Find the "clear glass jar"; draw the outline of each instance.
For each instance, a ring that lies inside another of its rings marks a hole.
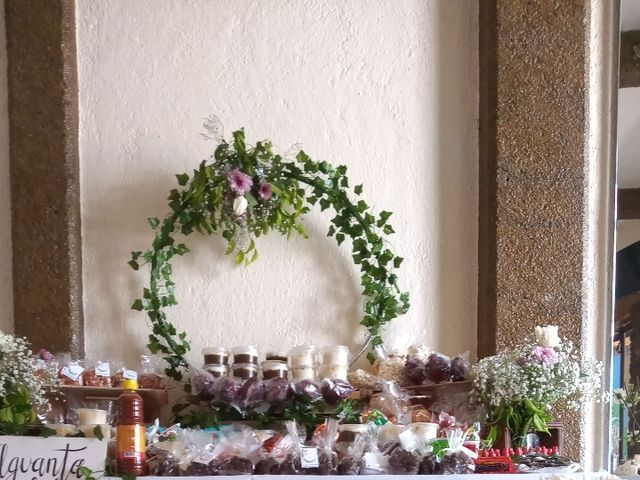
[[[203,370],[209,372],[215,378],[220,378],[228,375],[228,366],[219,364],[207,364],[203,366]]]
[[[341,365],[349,365],[349,357],[350,355],[349,348],[345,346],[328,346],[321,349],[321,354],[322,364]]]
[[[202,353],[204,357],[204,365],[211,365],[215,364],[220,365],[227,365],[228,361],[229,353],[225,348],[221,347],[208,347],[203,349]]]
[[[288,365],[285,363],[280,361],[266,360],[268,361],[263,361],[261,365],[263,377],[266,381],[274,378],[288,378]]]
[[[233,348],[232,352],[233,354],[233,360],[234,364],[251,364],[258,365],[258,350],[253,346],[238,346]]]
[[[316,375],[314,367],[310,365],[303,365],[299,366],[290,368],[290,377],[292,382],[297,382],[303,380],[310,380],[312,381],[316,379]]]
[[[288,362],[288,358],[286,353],[284,352],[274,352],[272,351],[265,354],[265,360],[270,361],[278,361],[286,363]]]
[[[251,363],[234,363],[232,367],[233,376],[244,380],[258,376],[258,365]]]
[[[348,365],[336,364],[325,364],[320,367],[319,374],[320,379],[337,379],[347,381],[348,373]]]
[[[296,368],[300,367],[309,366],[315,367],[317,363],[317,348],[313,346],[299,346],[291,350],[288,357],[289,361],[289,366],[292,368]]]

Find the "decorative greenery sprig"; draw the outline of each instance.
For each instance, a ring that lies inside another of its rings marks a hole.
[[[232,144],[222,140],[217,147],[211,162],[203,161],[190,177],[186,174],[176,175],[180,189],[172,189],[168,199],[172,211],[162,222],[157,218],[147,219],[156,235],[150,250],[132,252],[131,267],[137,271],[142,265],[150,265],[150,283],[140,299],[134,301],[132,309],[146,311],[152,325],[148,346],[152,353],[162,353],[168,364],[166,374],[177,380],[182,380],[183,370],[188,366],[185,356],[190,347],[185,332],[179,332],[167,318],[164,308],[176,305],[175,284],[172,279],[172,258],[189,252],[186,245],[175,241],[174,236],[179,233],[221,234],[227,242],[227,254],[233,254],[237,264],[249,264],[257,259],[256,239],[274,230],[288,237],[293,233],[308,237],[301,218],[310,211],[309,205],[318,205],[322,211],[331,208],[336,212],[328,232],[340,246],[347,238],[351,239],[353,260],[360,268],[364,299],[362,324],[369,332],[368,343],[374,347],[382,344],[381,331],[390,321],[410,308],[408,293],[399,291],[397,275],[393,271],[401,265],[403,259],[395,255],[384,238],[395,231],[388,222],[392,212],[382,211],[376,216],[362,198],[354,203],[348,195],[349,183],[346,166],[335,167],[324,161],[313,161],[301,150],[292,162],[273,152],[269,141],[258,142],[253,148],[246,147],[244,130],[234,131]],[[352,188],[356,196],[362,195],[362,184]],[[373,362],[373,355],[369,351],[368,358]]]

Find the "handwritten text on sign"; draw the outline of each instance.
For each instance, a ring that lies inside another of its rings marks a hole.
[[[48,438],[32,437],[0,436],[0,480],[75,480],[81,477],[77,470],[84,465],[96,472],[104,470],[107,446],[106,439],[102,441],[91,438],[66,438],[52,437]]]

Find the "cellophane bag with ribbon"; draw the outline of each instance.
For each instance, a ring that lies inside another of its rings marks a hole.
[[[441,451],[440,465],[444,474],[464,474],[473,473],[474,469],[474,464],[473,459],[477,457],[476,453],[470,450],[463,445],[466,438],[464,431],[460,428],[456,428],[447,430],[448,447]]]

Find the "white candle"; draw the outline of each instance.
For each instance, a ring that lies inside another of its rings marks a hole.
[[[80,408],[77,410],[79,421],[79,425],[82,426],[86,425],[107,424],[107,411],[105,410],[84,408]]]

